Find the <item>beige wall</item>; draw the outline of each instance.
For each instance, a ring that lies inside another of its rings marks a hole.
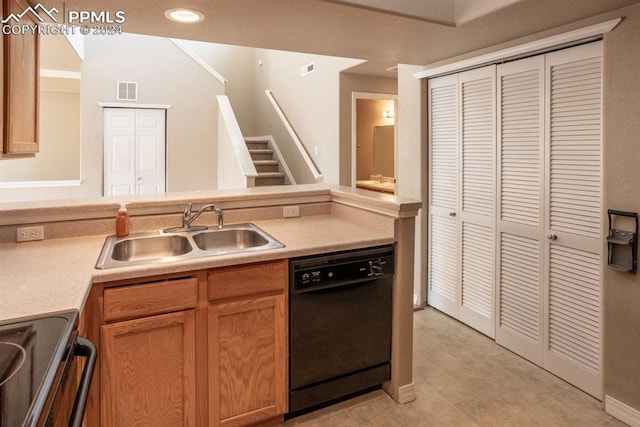
[[[427,163],[426,100],[426,81],[414,79],[413,74],[422,68],[416,66],[400,64],[398,68],[398,108],[396,120],[397,133],[396,170],[396,195],[423,201],[423,207],[416,216],[414,274],[414,305],[423,305],[426,300],[427,254],[427,214],[425,210],[427,197]]]
[[[34,157],[3,160],[0,166],[0,182],[41,181],[70,180],[80,180],[80,94],[77,92],[40,91],[40,111],[39,126],[40,152]]]
[[[255,80],[256,133],[260,135],[272,133],[268,122],[271,112],[264,93],[264,89],[270,89],[282,108],[308,152],[324,176],[324,182],[337,184],[339,180],[339,172],[340,152],[339,148],[340,72],[362,61],[351,59],[268,50],[257,50],[255,58],[256,75]],[[305,76],[300,76],[300,67],[315,62],[315,71]],[[287,147],[285,157],[294,156]],[[293,169],[296,162],[288,162]]]
[[[640,212],[640,10],[640,4],[620,10],[625,18],[615,30],[605,36],[604,50],[604,209],[611,209]],[[606,269],[604,275],[604,388],[606,394],[640,411],[640,276]]]
[[[82,95],[83,126],[82,135],[82,176],[85,195],[94,196],[102,194],[103,110],[97,102],[121,102],[134,108],[140,104],[168,104],[173,106],[167,111],[167,191],[207,190],[216,189],[217,117],[216,95],[224,93],[224,86],[167,39],[128,34],[116,36],[88,36],[85,41],[85,60],[83,64]],[[128,81],[139,82],[137,102],[116,100],[116,81]]]

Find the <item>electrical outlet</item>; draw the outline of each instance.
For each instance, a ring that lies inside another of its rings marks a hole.
[[[285,218],[298,217],[300,216],[299,210],[299,206],[285,206],[283,209],[283,215]]]
[[[17,228],[17,242],[31,241],[40,240],[44,240],[44,231],[43,226],[35,226],[33,227],[27,227]]]

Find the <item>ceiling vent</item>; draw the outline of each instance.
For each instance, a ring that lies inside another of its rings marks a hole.
[[[137,101],[138,97],[137,95],[138,87],[138,83],[134,82],[118,81],[117,84],[117,100]]]
[[[303,76],[305,76],[315,71],[315,64],[316,63],[312,62],[300,68],[300,75]]]

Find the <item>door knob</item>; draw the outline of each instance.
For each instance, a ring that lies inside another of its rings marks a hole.
[[[553,241],[557,240],[557,235],[553,233],[550,233],[546,235],[547,239]]]
[[[450,217],[456,217],[456,212],[454,211],[450,211],[449,214]]]

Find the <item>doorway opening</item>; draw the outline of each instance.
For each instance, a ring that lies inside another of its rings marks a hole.
[[[352,186],[369,190],[393,194],[395,193],[395,168],[396,138],[395,115],[397,108],[397,96],[389,94],[368,93],[354,92],[352,98],[353,119],[352,126]]]

